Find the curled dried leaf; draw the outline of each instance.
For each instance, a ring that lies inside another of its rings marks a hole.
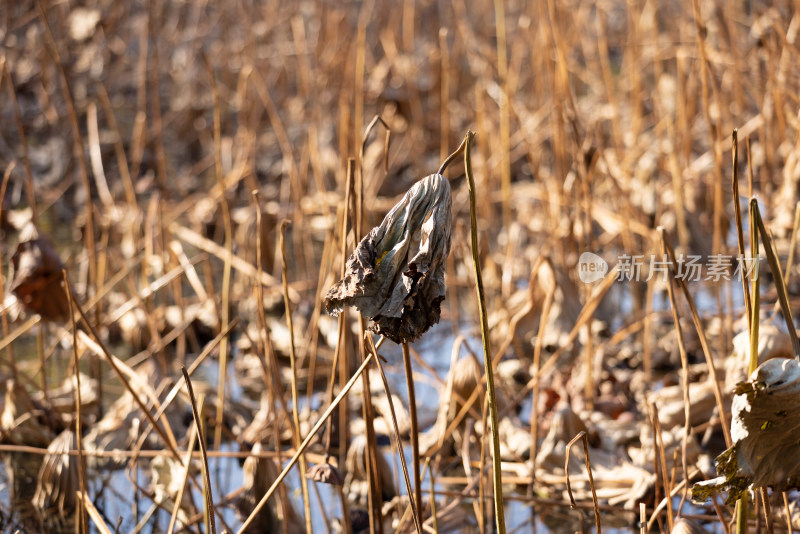
[[[76,447],[76,435],[71,429],[66,429],[51,442],[47,449],[48,453],[44,456],[37,480],[36,491],[33,500],[33,505],[44,511],[56,511],[62,515],[67,514],[75,508],[75,498],[78,487],[78,458],[67,453]]]
[[[46,235],[40,233],[33,223],[28,223],[20,232],[20,239],[12,259],[13,271],[11,290],[28,312],[40,314],[45,320],[60,321],[69,318],[69,303],[62,285],[62,270],[64,266],[51,241]]]
[[[344,483],[344,478],[338,469],[330,463],[323,463],[315,465],[308,470],[306,474],[306,478],[319,482],[341,487]]]
[[[445,298],[445,263],[450,247],[451,221],[451,199],[449,183],[442,174],[432,174],[417,182],[391,210],[380,225],[363,238],[347,262],[345,276],[335,284],[326,295],[324,303],[327,313],[336,316],[347,306],[354,306],[372,321],[371,330],[398,343],[414,340],[439,321],[441,303]]]
[[[797,360],[779,358],[766,361],[754,371],[748,381],[737,385],[732,405],[731,435],[734,444],[716,458],[718,477],[695,485],[692,490],[693,500],[705,500],[716,491],[727,490],[728,496],[725,502],[732,503],[749,487],[771,487],[778,491],[800,488],[800,427],[796,415],[800,409],[800,364]]]

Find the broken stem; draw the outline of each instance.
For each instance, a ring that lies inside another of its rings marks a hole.
[[[451,162],[463,152],[467,146],[467,139],[471,133],[470,131],[465,138],[459,146],[453,153],[449,155],[441,165],[437,173],[441,175],[444,172]]]

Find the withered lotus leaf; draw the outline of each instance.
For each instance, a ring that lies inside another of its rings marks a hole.
[[[13,274],[12,275],[11,290],[27,311],[40,314],[45,320],[62,321],[69,317],[69,303],[62,285],[62,274],[63,264],[48,236],[40,232],[30,221],[20,231],[19,243],[12,259]]]
[[[445,263],[450,247],[451,221],[451,197],[449,183],[442,174],[432,174],[415,183],[398,204],[387,214],[382,223],[363,238],[347,261],[345,276],[333,285],[326,295],[324,303],[327,313],[335,316],[342,312],[345,306],[353,306],[372,321],[369,329],[398,343],[414,340],[440,320],[440,304],[445,298]]]
[[[692,499],[703,502],[716,492],[727,490],[726,503],[732,504],[749,488],[772,487],[776,492],[800,488],[800,425],[796,414],[800,411],[800,361],[787,358],[776,358],[764,362],[752,373],[747,381],[738,383],[735,388],[731,409],[731,436],[733,444],[716,458],[717,478],[696,483],[692,489]]]

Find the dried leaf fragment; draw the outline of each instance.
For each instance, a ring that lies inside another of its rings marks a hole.
[[[11,290],[28,312],[40,314],[45,320],[62,321],[69,317],[69,304],[62,285],[62,274],[63,264],[50,239],[45,235],[40,233],[33,223],[29,222],[21,230],[17,248],[12,258],[13,272],[11,286]]]
[[[749,486],[758,487],[770,486],[779,492],[800,487],[800,424],[796,415],[800,409],[800,364],[797,360],[778,358],[767,361],[757,368],[747,381],[737,385],[732,405],[731,435],[733,439],[733,445],[717,457],[717,478],[697,484],[692,488],[692,497],[696,500],[704,500],[717,490],[728,490],[726,502],[733,503]]]
[[[306,478],[319,482],[325,483],[341,487],[344,483],[344,478],[338,469],[331,464],[326,462],[327,463],[316,464],[306,472]]]
[[[445,263],[450,247],[451,221],[451,199],[449,183],[442,174],[432,174],[415,183],[398,204],[387,214],[382,223],[363,238],[347,261],[345,276],[328,291],[324,303],[327,314],[336,316],[347,306],[354,306],[373,322],[369,329],[398,343],[414,340],[440,320],[440,304],[445,298]]]

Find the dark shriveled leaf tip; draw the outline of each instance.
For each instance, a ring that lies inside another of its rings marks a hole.
[[[398,343],[414,340],[439,321],[441,303],[445,298],[445,262],[449,252],[452,220],[450,187],[446,178],[440,174],[432,174],[415,183],[386,216],[380,225],[374,228],[363,238],[347,261],[344,277],[333,285],[324,299],[325,311],[331,315],[338,315],[347,306],[353,306],[372,321],[369,329]]]

